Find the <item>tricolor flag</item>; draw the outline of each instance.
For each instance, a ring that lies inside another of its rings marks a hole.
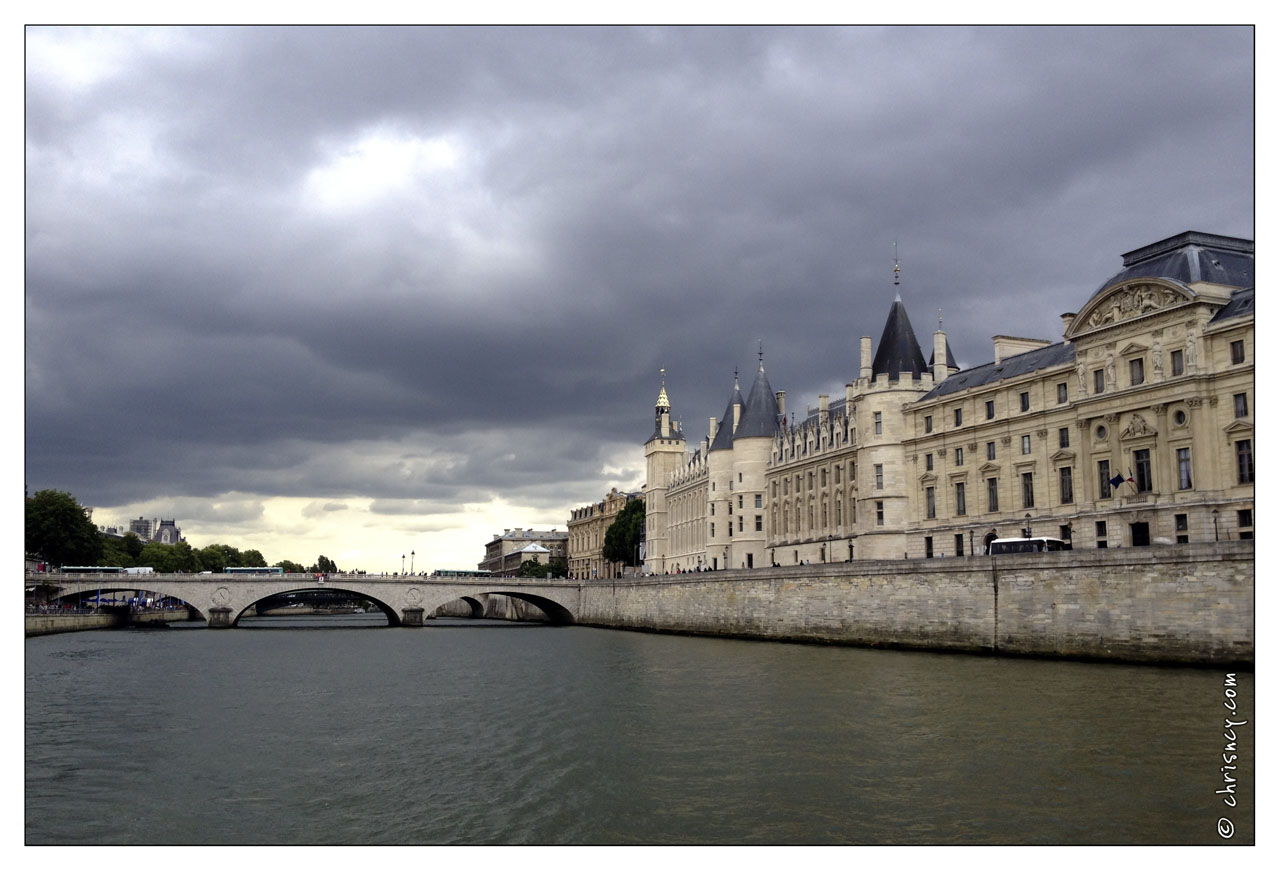
[[[1113,489],[1118,487],[1121,484],[1125,482],[1125,478],[1122,474],[1118,474],[1109,480],[1109,484]]]

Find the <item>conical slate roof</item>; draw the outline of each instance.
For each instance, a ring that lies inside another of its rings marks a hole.
[[[776,397],[769,383],[761,360],[756,378],[750,390],[734,439],[761,437],[773,437],[777,432],[779,415]]]
[[[926,369],[924,359],[900,296],[895,296],[872,366],[873,376],[887,375],[892,379],[898,379],[908,374],[914,380],[918,380]]]
[[[731,449],[734,436],[733,419],[733,411],[734,405],[743,405],[744,403],[736,374],[735,375],[735,384],[725,412],[718,425],[716,435],[710,447],[708,452],[725,449]]]

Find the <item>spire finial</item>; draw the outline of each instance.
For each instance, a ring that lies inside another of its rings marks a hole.
[[[758,350],[759,364],[761,369],[763,369],[763,344],[762,340],[758,340]]]
[[[656,404],[658,408],[670,408],[670,402],[665,390],[665,368],[660,369],[661,380],[660,393]]]
[[[893,283],[896,288],[900,283],[900,266],[898,254],[898,243],[895,238],[894,245],[894,258],[893,279]]]
[[[942,310],[940,307],[938,310],[938,329],[942,331],[943,321],[943,315]]]

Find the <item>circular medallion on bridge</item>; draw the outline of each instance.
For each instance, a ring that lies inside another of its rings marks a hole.
[[[405,601],[410,605],[416,606],[422,601],[422,593],[420,589],[416,587],[411,587],[405,594]]]
[[[215,590],[211,597],[214,605],[221,606],[225,606],[230,602],[231,598],[230,590],[227,587],[223,586]]]

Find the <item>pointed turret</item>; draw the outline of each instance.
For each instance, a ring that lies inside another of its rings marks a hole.
[[[779,413],[776,395],[773,391],[766,376],[761,352],[761,357],[758,372],[750,391],[737,429],[734,434],[734,439],[761,437],[771,438],[777,433],[779,425]]]
[[[733,390],[724,414],[721,418],[709,451],[731,449],[735,433],[744,403],[740,387],[736,371]]]
[[[914,380],[918,380],[927,367],[900,295],[896,294],[872,364],[872,377],[886,375],[892,380],[897,380],[908,374]]]

